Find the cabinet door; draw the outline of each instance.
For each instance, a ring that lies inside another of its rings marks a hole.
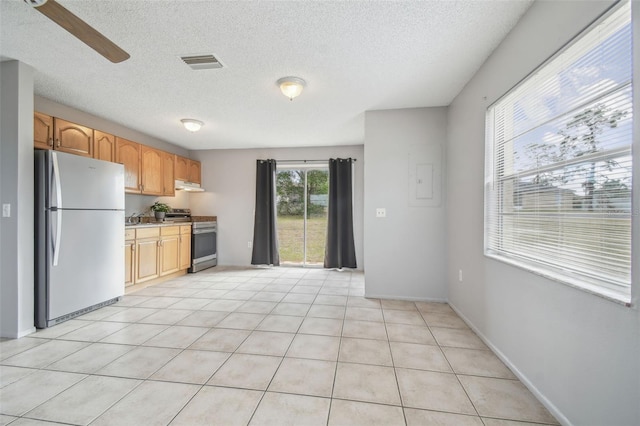
[[[175,160],[175,180],[189,181],[189,159],[176,155]]]
[[[159,275],[159,238],[154,238],[152,239],[148,239],[136,240],[135,255],[136,262],[135,281],[136,284],[157,278]]]
[[[42,149],[53,149],[53,117],[42,113],[34,112],[34,147]]]
[[[124,165],[125,173],[125,192],[130,193],[140,193],[140,145],[134,142],[122,138],[116,137],[116,162]]]
[[[189,160],[189,182],[200,184],[201,182],[201,163],[197,161],[193,160]]]
[[[180,264],[179,269],[182,270],[189,268],[191,265],[191,231],[189,228],[189,233],[181,233],[180,238],[180,251],[179,255],[180,259]]]
[[[161,237],[161,260],[160,265],[161,269],[160,274],[161,276],[173,273],[179,271],[180,261],[179,253],[180,247],[180,235],[172,235],[172,236]]]
[[[93,157],[93,129],[60,119],[54,118],[54,134],[55,144],[54,149],[72,154],[89,157]]]
[[[163,174],[163,195],[168,196],[175,196],[175,155],[166,152],[162,152],[162,158],[163,166],[162,170]]]
[[[136,245],[134,240],[125,241],[124,251],[125,253],[125,287],[129,286],[134,284],[135,278],[135,253]]]
[[[140,153],[141,163],[141,189],[143,194],[152,195],[163,195],[164,191],[163,184],[163,176],[162,171],[163,161],[161,151],[151,148],[147,146],[141,145]]]
[[[115,138],[113,135],[109,134],[96,130],[94,132],[94,158],[101,160],[112,162],[115,162],[116,158],[115,155],[116,147]]]

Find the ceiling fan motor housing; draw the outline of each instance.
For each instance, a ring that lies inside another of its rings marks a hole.
[[[48,1],[46,0],[25,0],[23,1],[33,7],[38,7],[43,5]]]

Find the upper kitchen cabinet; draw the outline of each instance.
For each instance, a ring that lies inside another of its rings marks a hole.
[[[116,137],[116,162],[124,165],[125,173],[125,192],[130,193],[141,193],[141,173],[140,150],[140,144],[118,137]]]
[[[54,149],[72,154],[89,157],[93,157],[94,138],[93,129],[60,119],[54,118]]]
[[[200,184],[201,182],[201,163],[197,161],[193,160],[189,160],[189,182]]]
[[[54,142],[53,141],[53,117],[38,112],[34,112],[34,147],[42,149],[53,149]]]
[[[176,180],[201,184],[201,164],[200,162],[176,155],[175,166],[175,180]]]
[[[164,195],[163,161],[162,151],[143,145],[141,145],[140,153],[141,163],[141,189],[143,194],[152,195]]]
[[[187,158],[176,155],[175,158],[175,180],[188,181],[189,173],[189,159]]]
[[[162,152],[163,172],[163,182],[164,196],[175,196],[175,155],[166,152]]]
[[[94,129],[94,158],[101,160],[112,162],[116,162],[116,147],[115,136]]]

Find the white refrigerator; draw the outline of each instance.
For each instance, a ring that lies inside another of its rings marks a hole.
[[[35,150],[35,327],[45,328],[117,301],[124,293],[124,165],[53,151]]]

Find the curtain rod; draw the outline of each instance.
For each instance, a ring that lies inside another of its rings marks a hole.
[[[328,163],[329,159],[325,160],[277,160],[276,158],[276,163],[324,163]],[[350,159],[354,162],[358,161],[356,160],[358,159],[352,158]]]

